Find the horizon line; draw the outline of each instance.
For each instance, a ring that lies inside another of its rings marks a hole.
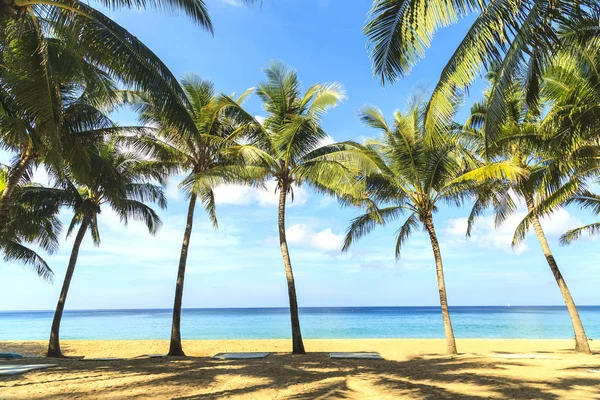
[[[367,306],[307,306],[299,307],[299,309],[317,309],[338,308],[353,309],[376,308],[440,308],[440,306],[425,305],[397,306],[375,306],[369,305]],[[289,306],[259,306],[255,307],[185,307],[181,310],[240,310],[273,309],[281,309],[288,310]],[[82,309],[65,309],[64,312],[91,311],[171,311],[173,308],[162,308],[158,307],[156,308],[96,308]],[[546,305],[520,305],[457,305],[449,306],[449,308],[465,308],[470,307],[491,308],[495,307],[512,308],[535,307],[562,307],[566,308],[566,304]],[[34,310],[28,309],[4,310],[0,309],[0,313],[33,312],[54,312],[54,309],[42,309]],[[600,304],[583,304],[576,307],[600,307]]]

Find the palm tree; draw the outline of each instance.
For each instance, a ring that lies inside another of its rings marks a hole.
[[[43,162],[47,168],[54,168],[60,171],[65,164],[78,169],[89,169],[87,150],[92,142],[101,141],[106,134],[121,132],[124,128],[117,127],[106,115],[114,108],[119,97],[110,75],[70,49],[68,45],[52,36],[40,38],[34,20],[23,15],[18,21],[11,20],[0,22],[3,33],[0,37],[0,133],[0,148],[15,155],[7,174],[6,186],[0,197],[0,233],[9,221],[9,208],[14,191],[21,182],[28,182],[32,169]],[[43,57],[38,48],[40,43],[45,51]],[[48,70],[40,69],[40,63]]]
[[[5,97],[17,94],[20,98],[18,105],[22,109],[27,107],[37,119],[44,119],[26,128],[38,130],[38,140],[22,151],[18,160],[11,170],[7,188],[0,200],[0,233],[8,220],[7,211],[13,189],[33,158],[39,158],[39,145],[51,143],[60,148],[63,128],[61,96],[59,86],[66,83],[63,76],[57,76],[53,63],[57,53],[51,49],[59,43],[63,45],[60,55],[64,62],[57,65],[73,69],[85,64],[84,73],[96,72],[111,78],[130,88],[143,91],[158,104],[162,104],[162,112],[175,122],[182,121],[179,127],[181,131],[186,127],[185,114],[178,114],[187,99],[177,80],[163,62],[135,36],[86,2],[78,0],[0,0],[0,51],[2,55],[0,74],[0,85],[14,83],[10,76],[21,75],[24,69],[32,73],[25,79],[19,79],[20,89],[0,88],[0,108],[4,108]],[[168,11],[180,11],[198,24],[212,33],[213,29],[204,0],[163,0],[149,1],[102,0],[99,5],[114,9],[151,7]],[[15,116],[19,113],[9,109],[7,113]],[[244,0],[249,5],[257,0]]]
[[[443,69],[426,111],[425,123],[429,131],[442,130],[452,119],[454,111],[452,104],[456,96],[457,89],[463,91],[492,64],[498,64],[498,78],[490,94],[490,104],[486,136],[492,137],[494,130],[504,118],[507,107],[506,89],[525,71],[527,100],[530,105],[534,105],[539,97],[538,89],[541,84],[544,71],[552,61],[556,52],[563,45],[568,46],[561,36],[565,30],[570,30],[577,36],[598,35],[598,31],[573,30],[581,19],[597,19],[598,5],[596,0],[558,0],[554,1],[520,0],[469,0],[453,1],[431,0],[374,0],[370,18],[364,29],[369,41],[374,71],[383,81],[393,81],[408,74],[413,66],[423,57],[435,34],[439,29],[455,23],[460,19],[470,14],[476,14],[474,21]]]
[[[563,33],[561,39],[568,44],[555,56],[553,62],[545,73],[544,84],[541,89],[542,95],[552,103],[543,121],[554,133],[551,138],[552,147],[560,153],[559,160],[569,168],[563,173],[570,178],[538,205],[536,212],[542,214],[559,206],[576,204],[597,214],[600,209],[598,196],[587,189],[581,182],[598,177],[600,166],[599,124],[600,116],[600,37],[597,33],[598,15],[593,18],[581,18],[573,29]],[[569,231],[561,237],[561,244],[570,244],[584,233],[597,234],[600,225],[593,223]],[[580,32],[575,36],[572,31]]]
[[[67,44],[70,52],[89,61],[126,86],[147,91],[158,99],[162,99],[166,113],[183,100],[183,93],[176,79],[160,59],[135,36],[85,1],[75,0],[1,0],[0,5],[0,25],[9,27],[13,25],[19,27],[24,24],[32,24],[34,34],[38,37],[38,43],[34,48],[35,59],[31,61],[39,71],[41,79],[51,80],[52,70],[47,65],[51,58],[45,45],[45,37],[50,31],[57,40]],[[98,5],[113,9],[131,8],[136,9],[154,8],[169,11],[180,11],[195,22],[212,33],[212,24],[203,0],[164,0],[150,1],[102,0]],[[20,38],[16,36],[14,45],[18,46]]]
[[[181,103],[186,101],[185,95],[177,80],[163,62],[135,36],[87,2],[80,0],[0,0],[0,25],[13,24],[20,26],[26,21],[33,21],[39,40],[37,54],[42,62],[35,61],[43,76],[50,80],[52,70],[46,66],[50,58],[44,45],[44,36],[50,31],[53,36],[67,44],[70,52],[77,54],[108,73],[112,78],[130,88],[144,91],[158,101],[162,101],[164,114],[170,114],[174,122],[179,117],[176,113]],[[213,26],[204,0],[139,0],[135,1],[123,0],[100,0],[97,5],[111,9],[141,9],[152,8],[169,12],[179,12],[190,18],[194,22],[213,34]],[[259,0],[242,0],[249,5]]]
[[[197,75],[189,74],[181,82],[187,98],[181,114],[186,114],[184,130],[180,129],[180,121],[172,121],[169,116],[164,114],[161,105],[154,103],[152,98],[142,93],[134,94],[130,99],[140,112],[141,120],[159,128],[144,135],[131,136],[122,138],[123,142],[156,161],[155,166],[160,166],[165,174],[186,174],[180,186],[190,198],[178,269],[175,293],[169,356],[184,356],[181,341],[181,318],[184,282],[189,247],[192,231],[196,203],[199,197],[215,229],[218,225],[213,188],[222,184],[252,182],[251,175],[252,167],[244,165],[239,157],[228,150],[237,143],[233,140],[240,133],[240,127],[236,120],[228,115],[227,110],[232,106],[222,101],[215,91],[214,86],[210,81],[200,79]],[[227,97],[227,101],[238,107],[251,91],[247,91],[235,100]]]
[[[14,191],[13,200],[10,205],[10,213],[12,217],[0,237],[0,249],[6,262],[14,261],[30,267],[39,277],[45,280],[52,281],[54,276],[53,272],[47,263],[37,252],[26,246],[26,244],[33,244],[52,255],[58,248],[62,225],[58,217],[59,208],[57,204],[46,201],[42,197],[41,202],[34,199],[29,199],[29,192],[33,190],[37,192],[42,188],[38,185],[28,184],[30,185],[18,186]],[[7,168],[0,168],[0,195],[6,187]]]
[[[460,206],[478,190],[481,180],[491,176],[502,175],[513,178],[520,172],[509,165],[499,163],[482,166],[461,136],[461,127],[455,124],[447,127],[445,134],[434,145],[429,141],[424,122],[424,104],[419,98],[412,101],[406,113],[398,111],[394,114],[394,123],[390,126],[379,108],[368,106],[362,110],[360,116],[363,122],[381,133],[380,139],[369,140],[364,151],[379,170],[374,173],[364,174],[364,196],[362,203],[366,209],[366,213],[354,219],[348,229],[343,248],[344,252],[356,241],[369,233],[378,225],[387,225],[408,211],[409,215],[397,232],[395,255],[399,259],[401,249],[414,231],[421,225],[429,235],[436,266],[437,281],[448,354],[457,354],[456,346],[448,304],[441,251],[434,224],[433,216],[440,202]]]
[[[143,221],[151,234],[155,234],[162,223],[155,211],[143,202],[154,202],[162,208],[166,208],[166,200],[160,187],[148,183],[148,179],[155,175],[152,164],[138,154],[131,152],[119,151],[113,141],[99,147],[98,154],[92,156],[93,174],[85,177],[72,177],[67,171],[64,178],[58,180],[56,189],[51,191],[47,189],[41,190],[39,195],[47,197],[62,205],[72,207],[74,214],[68,229],[67,237],[79,226],[73,245],[65,277],[53,319],[47,354],[48,357],[63,357],[60,346],[60,325],[70,285],[75,269],[80,248],[86,233],[90,233],[93,243],[98,247],[100,243],[100,235],[97,218],[104,206],[109,206],[125,224],[131,219]]]
[[[305,354],[300,326],[295,281],[286,236],[285,221],[286,203],[289,194],[293,201],[293,188],[307,183],[319,192],[341,196],[342,200],[353,187],[353,180],[364,157],[356,144],[349,142],[321,146],[322,141],[328,137],[321,126],[321,119],[328,109],[334,107],[344,99],[344,91],[338,83],[312,85],[303,93],[296,71],[289,69],[279,62],[274,62],[265,71],[267,80],[259,85],[256,92],[263,102],[266,118],[262,123],[242,109],[238,109],[237,118],[245,122],[241,131],[247,143],[236,147],[235,151],[260,170],[254,172],[262,175],[262,179],[272,179],[276,181],[276,189],[279,193],[278,218],[279,239],[287,283],[291,321],[293,354]]]
[[[506,161],[528,173],[519,180],[497,182],[500,186],[493,184],[480,191],[469,219],[469,232],[473,223],[488,207],[493,206],[496,217],[496,225],[501,224],[516,208],[513,196],[525,203],[528,213],[516,229],[513,240],[513,247],[518,246],[525,238],[530,226],[532,226],[551,271],[558,285],[568,310],[574,330],[577,351],[590,353],[587,337],[573,298],[552,252],[540,220],[541,215],[555,211],[560,205],[565,193],[582,193],[585,189],[585,174],[574,174],[583,163],[578,160],[578,155],[586,152],[586,143],[575,143],[563,147],[556,145],[562,140],[562,136],[554,131],[552,125],[542,120],[537,112],[526,107],[524,94],[517,82],[513,84],[507,96],[509,106],[504,123],[498,129],[496,140],[487,146],[486,153],[489,161]],[[480,137],[480,143],[484,141],[484,131],[489,110],[489,91],[483,101],[473,106],[471,118],[466,124],[471,133]],[[550,111],[545,118],[551,118],[554,112]]]

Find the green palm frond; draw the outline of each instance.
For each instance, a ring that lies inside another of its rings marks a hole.
[[[361,120],[364,124],[376,129],[382,130],[382,133],[389,133],[390,129],[384,116],[382,110],[375,106],[366,106],[360,111],[359,116]]]
[[[213,29],[209,14],[206,6],[204,0],[154,0],[150,1],[146,0],[99,0],[99,3],[110,9],[130,8],[131,9],[146,9],[153,8],[168,12],[181,12],[190,18],[195,22],[212,33]]]
[[[218,229],[218,222],[216,212],[216,205],[215,200],[214,193],[211,189],[207,189],[207,190],[200,192],[200,198],[208,215],[212,225],[216,229]]]
[[[347,230],[342,251],[347,251],[354,242],[370,233],[377,225],[384,225],[393,221],[399,217],[404,212],[403,208],[396,206],[388,207],[379,209],[375,206],[369,208],[368,212],[360,216],[353,219]]]
[[[17,261],[29,267],[42,279],[52,282],[54,274],[52,270],[43,258],[34,251],[17,242],[6,242],[2,244],[2,250],[5,261]]]
[[[423,0],[374,0],[369,19],[365,27],[364,31],[368,38],[371,49],[371,57],[376,75],[380,76],[382,81],[393,81],[407,74],[415,63],[424,56],[425,50],[430,45],[434,34],[439,28],[450,25],[471,11],[480,10],[484,3],[476,0],[428,1]]]
[[[560,237],[560,245],[566,245],[570,244],[581,237],[582,234],[586,233],[590,236],[597,235],[600,231],[600,223],[589,224],[575,229],[570,230]]]
[[[417,215],[413,212],[406,220],[397,233],[397,238],[395,250],[395,254],[396,260],[400,259],[401,249],[404,244],[408,239],[414,230],[418,228],[420,224]]]
[[[127,225],[130,219],[133,219],[139,221],[144,222],[146,226],[151,234],[156,234],[162,225],[162,221],[156,212],[150,207],[140,201],[128,199],[122,199],[117,202],[110,205],[120,218],[121,222]]]
[[[307,106],[306,115],[315,118],[320,118],[331,108],[338,106],[346,97],[345,91],[342,85],[336,82],[324,85],[320,83],[308,89],[303,98],[300,105],[302,108]]]

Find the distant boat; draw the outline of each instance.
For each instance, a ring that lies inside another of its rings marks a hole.
[[[507,307],[511,307],[510,302],[509,304],[508,302]]]

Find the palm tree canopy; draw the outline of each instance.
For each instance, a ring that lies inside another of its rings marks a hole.
[[[47,188],[30,184],[18,186],[10,206],[11,219],[0,237],[0,250],[5,261],[15,261],[30,267],[41,279],[53,281],[53,272],[45,260],[35,251],[27,246],[31,244],[51,254],[58,250],[59,238],[63,227],[58,217],[59,207],[57,203],[48,200],[44,196],[31,198],[30,192],[44,192]],[[7,177],[6,168],[1,168],[0,173],[0,196],[4,189]]]
[[[496,179],[489,182],[479,190],[469,220],[469,233],[475,220],[489,208],[493,208],[497,226],[516,210],[515,199],[521,199],[527,204],[528,213],[516,229],[513,240],[513,246],[520,244],[528,231],[532,216],[539,216],[550,214],[571,201],[573,195],[583,196],[587,191],[587,179],[597,172],[600,152],[597,145],[589,140],[589,136],[577,134],[573,124],[566,124],[560,116],[564,109],[555,99],[545,96],[540,101],[548,111],[542,116],[537,110],[533,110],[527,105],[526,96],[521,83],[517,81],[512,84],[506,94],[507,102],[507,110],[494,140],[486,145],[483,152],[487,161],[505,162],[527,171],[526,175],[517,180]],[[485,127],[488,121],[492,90],[485,91],[483,101],[475,104],[471,110],[471,115],[465,125],[464,133],[480,143],[485,143]],[[548,81],[542,88],[542,93],[556,93],[556,85],[566,89],[556,78]],[[488,75],[492,80],[492,88],[497,74],[493,71]],[[559,66],[565,62],[560,56],[555,62]],[[551,66],[550,71],[561,67]]]
[[[223,97],[223,101],[231,106],[229,112],[241,123],[241,127],[236,134],[243,139],[244,143],[231,149],[249,164],[255,166],[256,178],[273,179],[277,182],[277,188],[285,190],[293,195],[293,185],[309,184],[318,191],[329,194],[343,197],[355,185],[354,180],[360,165],[368,169],[369,161],[359,150],[360,146],[353,142],[344,142],[332,144],[323,144],[329,138],[321,125],[322,118],[328,110],[336,106],[346,97],[341,85],[337,83],[324,83],[312,85],[303,92],[297,73],[280,62],[274,62],[265,70],[266,80],[257,86],[256,92],[262,101],[266,117],[261,121],[238,106],[227,97]]]
[[[114,82],[109,74],[74,51],[64,42],[52,36],[44,36],[39,32],[34,19],[23,16],[18,22],[13,20],[0,22],[4,35],[0,39],[0,63],[3,67],[0,71],[0,148],[16,154],[14,165],[25,155],[33,161],[28,165],[26,177],[35,165],[44,162],[47,168],[61,169],[65,162],[72,168],[89,169],[89,149],[103,140],[105,136],[136,128],[119,127],[106,116],[118,105],[120,97]]]
[[[421,99],[417,98],[411,102],[406,112],[396,111],[391,126],[386,120],[381,111],[377,107],[369,106],[362,110],[360,116],[364,123],[380,132],[378,139],[371,139],[366,142],[364,152],[378,168],[377,172],[365,174],[363,198],[362,202],[367,212],[353,220],[348,230],[343,250],[348,250],[351,244],[374,229],[376,225],[384,225],[395,220],[408,211],[409,215],[397,233],[396,256],[399,257],[402,245],[421,222],[431,218],[440,203],[460,206],[473,197],[480,188],[481,184],[492,178],[499,177],[515,179],[522,173],[520,169],[506,163],[493,163],[483,165],[472,145],[462,134],[462,127],[456,124],[448,126],[442,141],[435,144],[428,141],[424,123],[424,110],[425,104]]]
[[[68,169],[61,175],[54,175],[55,187],[28,191],[28,198],[40,201],[44,198],[46,202],[73,209],[74,213],[67,231],[69,236],[78,225],[85,221],[88,225],[94,244],[100,245],[100,233],[98,227],[98,216],[104,207],[110,207],[125,225],[133,219],[144,223],[152,235],[163,225],[158,215],[147,203],[154,203],[162,208],[166,208],[167,202],[161,187],[151,183],[151,179],[160,175],[161,171],[157,172],[153,163],[145,158],[142,154],[118,147],[116,140],[111,140],[97,147],[97,152],[91,154],[92,174],[82,175]]]
[[[53,69],[47,66],[51,56],[46,37],[51,37],[64,44],[70,56],[75,58],[66,66],[75,66],[84,61],[103,71],[107,76],[130,89],[145,91],[158,102],[162,102],[163,113],[170,116],[173,121],[178,121],[181,116],[177,114],[180,105],[186,101],[185,93],[174,76],[162,61],[136,37],[87,2],[76,0],[17,0],[13,1],[0,1],[0,28],[4,37],[13,39],[7,42],[14,48],[31,47],[20,54],[31,58],[26,62],[30,67],[37,70],[40,79],[51,81]],[[180,12],[186,15],[199,25],[212,32],[212,25],[204,0],[156,0],[152,1],[140,0],[99,0],[97,4],[110,9],[131,8],[137,9],[153,8],[169,12]],[[37,102],[55,103],[55,93],[48,89],[44,92],[30,92],[34,101],[41,94]],[[48,123],[58,125],[56,112],[55,120],[47,119]],[[3,69],[11,68],[3,63]],[[246,0],[248,4],[255,0]],[[51,110],[50,105],[45,106]]]
[[[600,215],[600,196],[588,191],[582,191],[581,193],[571,197],[565,204],[576,204],[584,209],[588,209],[596,215]],[[585,233],[591,236],[596,235],[600,233],[600,221],[570,230],[560,237],[560,242],[562,245],[566,245],[570,244],[579,238]]]
[[[592,0],[577,1],[571,0],[547,1],[477,0],[444,1],[438,0],[374,0],[370,18],[364,29],[369,41],[374,70],[383,82],[395,80],[406,75],[419,59],[423,57],[437,30],[456,22],[461,18],[472,13],[476,14],[475,20],[443,69],[428,106],[425,119],[431,135],[442,133],[445,126],[452,121],[454,101],[484,70],[495,63],[499,66],[497,83],[491,93],[491,103],[486,135],[491,137],[498,122],[503,119],[506,107],[505,90],[520,76],[525,76],[527,99],[530,104],[536,103],[543,72],[551,62],[557,50],[567,44],[564,39],[564,32],[573,30],[582,19],[592,19],[598,12],[598,3]],[[597,28],[593,31],[575,30],[579,36],[598,36],[600,32]]]
[[[155,168],[162,170],[165,175],[181,174],[185,176],[179,186],[187,193],[199,196],[215,227],[218,226],[213,188],[223,184],[242,183],[253,184],[257,168],[245,164],[243,159],[230,149],[238,145],[237,140],[244,129],[235,115],[231,115],[230,109],[241,110],[243,102],[251,91],[247,91],[235,99],[217,93],[212,82],[205,80],[194,74],[187,74],[180,83],[186,93],[186,102],[180,105],[180,114],[185,117],[180,121],[174,122],[169,116],[164,114],[161,106],[145,93],[128,93],[129,99],[139,113],[141,122],[156,127],[136,135],[123,136],[120,142],[144,154],[152,160]]]

